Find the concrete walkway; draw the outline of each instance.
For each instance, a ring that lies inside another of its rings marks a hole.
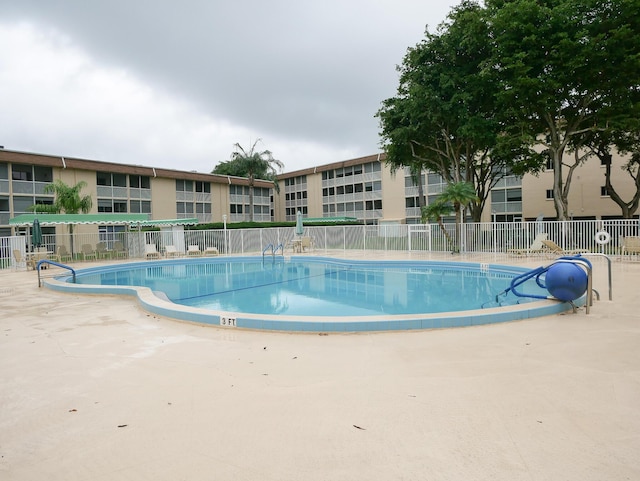
[[[425,331],[331,335],[254,332],[188,324],[154,316],[141,310],[132,297],[63,295],[38,286],[35,272],[0,271],[0,477],[3,481],[222,480],[550,480],[640,480],[640,263],[613,263],[614,301],[608,302],[604,262],[596,261],[596,286],[603,297],[590,311],[480,327]],[[540,259],[524,261],[539,266]]]

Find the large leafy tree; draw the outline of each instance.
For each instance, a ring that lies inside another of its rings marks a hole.
[[[72,214],[89,213],[92,207],[92,199],[90,195],[81,195],[81,190],[87,186],[87,182],[81,181],[72,186],[68,185],[58,178],[54,183],[49,184],[44,187],[44,193],[53,193],[55,197],[53,204],[35,204],[30,210],[57,214],[62,213]],[[73,235],[74,225],[69,223],[68,228],[70,234]],[[73,256],[73,243],[71,246]]]
[[[487,39],[489,28],[482,9],[477,3],[466,1],[452,11],[447,21],[440,26],[435,34],[427,32],[424,40],[408,51],[400,68],[400,83],[396,97],[385,100],[377,114],[380,120],[382,142],[387,155],[387,162],[393,170],[405,166],[410,167],[412,172],[426,170],[439,173],[448,185],[466,181],[474,187],[477,199],[470,206],[472,217],[478,222],[490,190],[501,177],[517,169],[518,162],[526,158],[526,146],[517,135],[516,140],[504,134],[495,100],[497,93],[494,72],[485,67],[492,56],[491,46]]]
[[[566,220],[569,215],[568,197],[573,171],[588,158],[584,150],[585,133],[606,130],[613,115],[630,115],[636,107],[640,79],[640,34],[638,23],[640,4],[634,0],[486,0],[493,56],[487,66],[493,70],[498,80],[497,100],[508,121],[504,122],[505,131],[531,139],[531,145],[537,145],[551,160],[554,172],[553,183],[554,203],[558,220]],[[566,152],[573,152],[573,160],[565,164]]]
[[[640,205],[640,129],[632,124],[640,121],[635,119],[624,123],[625,128],[620,128],[613,119],[611,126],[605,130],[589,132],[581,141],[588,153],[597,158],[604,167],[605,187],[609,198],[620,207],[623,218],[631,219]],[[614,184],[612,176],[613,149],[623,156],[627,156],[626,162],[620,168],[627,173],[634,186],[635,190],[626,200]]]
[[[211,173],[226,175],[231,175],[248,178],[249,187],[249,199],[250,221],[254,221],[254,185],[256,179],[273,180],[274,188],[279,193],[279,185],[276,177],[279,172],[284,168],[284,164],[279,160],[274,158],[271,151],[267,150],[258,151],[257,146],[261,139],[257,139],[251,146],[249,150],[245,150],[240,144],[236,143],[230,160],[218,164]]]

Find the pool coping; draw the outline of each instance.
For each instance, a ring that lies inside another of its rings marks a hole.
[[[53,278],[44,279],[44,284],[47,288],[60,292],[83,294],[120,295],[134,296],[142,308],[151,313],[178,320],[232,329],[240,329],[295,332],[351,332],[435,329],[481,325],[522,320],[562,313],[573,309],[572,304],[554,299],[537,300],[515,305],[472,310],[441,313],[343,317],[274,315],[227,312],[180,305],[164,299],[147,287],[131,286],[106,286],[73,284]],[[497,269],[522,273],[531,269],[509,265],[468,262],[420,261],[426,263],[459,267],[472,265],[481,269]],[[126,263],[132,266],[172,265],[187,261],[191,263],[219,262],[228,259],[241,259],[237,257],[221,257],[216,258],[168,259]],[[357,261],[328,257],[315,257],[315,261],[354,262],[361,265],[369,261]],[[81,269],[82,273],[108,270],[111,265]],[[408,261],[391,261],[383,260],[375,263],[406,265]],[[585,305],[586,294],[573,303],[577,306]],[[309,257],[291,256],[286,260],[304,259],[308,262]],[[255,261],[255,256],[242,256]],[[116,264],[112,268],[121,268],[123,264]],[[67,274],[58,278],[69,278]]]

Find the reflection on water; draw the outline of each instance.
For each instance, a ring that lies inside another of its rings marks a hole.
[[[331,316],[432,313],[478,309],[507,287],[515,274],[470,268],[463,269],[424,263],[424,267],[406,262],[406,267],[397,262],[386,268],[383,262],[363,265],[320,261],[264,262],[244,259],[233,261],[218,259],[207,263],[184,262],[179,264],[153,265],[78,276],[78,282],[86,284],[147,286],[154,291],[161,291],[172,301],[179,304],[223,311],[268,314]],[[524,291],[542,293],[534,281]]]

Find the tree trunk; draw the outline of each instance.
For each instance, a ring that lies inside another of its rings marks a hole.
[[[553,199],[557,220],[565,221],[569,219],[568,210],[568,200],[565,194],[567,190],[564,184],[562,176],[562,157],[565,149],[561,147],[556,149],[550,148],[550,152],[552,156],[554,172],[553,181]]]
[[[455,217],[455,239],[454,252],[460,252],[461,229],[462,215],[462,211],[460,203],[454,203]]]
[[[607,195],[621,208],[621,214],[624,219],[631,219],[636,211],[640,203],[640,174],[635,179],[636,190],[630,202],[625,202],[616,191],[611,182],[611,165],[612,157],[610,153],[605,154],[597,153],[596,155],[602,160],[605,166],[605,186],[607,191]]]
[[[438,217],[438,224],[445,237],[446,238],[450,248],[454,251],[455,251],[455,245],[452,238],[451,237],[445,227],[443,222],[442,221],[442,217]]]

